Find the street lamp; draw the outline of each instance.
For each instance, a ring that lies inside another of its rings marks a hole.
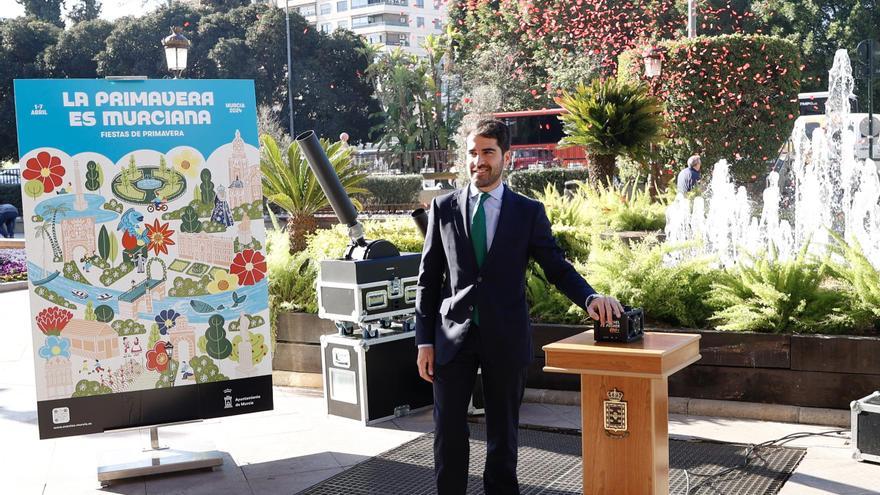
[[[286,27],[287,49],[287,88],[289,112],[289,134],[292,138],[296,136],[294,128],[294,122],[292,86],[292,64],[291,41],[290,25],[289,2],[291,0],[285,0],[285,13]]]
[[[190,41],[182,34],[182,28],[178,27],[171,27],[172,33],[161,41],[165,51],[168,70],[175,74],[175,79],[179,77],[187,65],[187,56],[188,50],[191,45]]]
[[[867,137],[868,147],[867,158],[874,160],[880,159],[880,156],[874,156],[874,148],[875,138],[880,132],[875,126],[875,119],[873,113],[873,105],[874,79],[880,79],[880,42],[872,39],[860,41],[857,47],[858,59],[863,68],[858,75],[866,81],[867,93],[868,118],[860,127],[861,133],[863,137]]]
[[[688,0],[688,38],[696,38],[696,11],[695,0]]]
[[[648,47],[642,52],[645,68],[645,76],[651,78],[659,76],[662,70],[662,59],[661,50],[655,47]]]

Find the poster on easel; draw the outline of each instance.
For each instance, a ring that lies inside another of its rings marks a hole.
[[[16,80],[14,84],[26,242],[40,438],[53,438],[269,410],[273,408],[271,352],[261,179],[253,81],[235,80],[150,80],[125,81],[69,80]]]

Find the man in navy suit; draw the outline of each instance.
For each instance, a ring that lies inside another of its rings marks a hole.
[[[516,472],[519,410],[523,394],[527,367],[533,354],[525,284],[526,266],[531,257],[541,266],[548,279],[571,300],[603,323],[624,311],[617,299],[597,294],[564,258],[552,235],[549,221],[542,204],[512,191],[501,182],[503,167],[510,159],[510,135],[507,126],[498,120],[483,120],[470,133],[467,140],[467,165],[471,181],[470,186],[432,201],[418,282],[419,290],[416,305],[416,342],[419,347],[417,362],[421,377],[434,384],[435,478],[439,495],[463,495],[467,489],[469,456],[467,409],[479,366],[482,372],[487,434],[487,456],[483,479],[486,494],[519,494]]]

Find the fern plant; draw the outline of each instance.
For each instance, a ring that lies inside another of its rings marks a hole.
[[[592,217],[589,211],[590,206],[587,196],[581,192],[581,188],[574,192],[567,195],[559,192],[554,184],[545,184],[543,192],[537,193],[537,200],[543,203],[547,215],[551,225],[558,225],[572,227],[578,227],[589,226],[592,221]]]
[[[616,242],[605,243],[604,247],[592,250],[588,265],[579,267],[579,271],[586,273],[587,279],[597,291],[614,296],[626,305],[643,308],[649,320],[687,327],[703,327],[713,311],[706,300],[715,270],[710,268],[710,259],[689,259],[675,265],[667,266],[664,262],[665,255],[673,251],[690,247],[686,245],[668,246],[649,241],[633,245]]]
[[[560,324],[579,324],[587,322],[588,316],[580,307],[574,304],[548,281],[542,269],[536,263],[530,262],[526,279],[526,295],[530,310],[530,316],[533,321]]]
[[[622,188],[600,185],[582,188],[586,197],[586,203],[590,205],[591,222],[605,226],[607,230],[618,231],[645,230],[662,230],[665,225],[665,211],[669,203],[669,196],[663,196],[656,200],[652,199],[648,183],[641,189],[635,183],[625,184]]]
[[[711,319],[723,330],[750,331],[777,333],[801,332],[806,333],[837,333],[850,330],[857,325],[858,321],[845,293],[829,285],[829,263],[808,256],[805,247],[793,260],[779,260],[775,251],[765,252],[755,256],[750,256],[736,267],[719,273],[717,279],[712,285],[710,301],[717,309]]]
[[[634,182],[619,188],[611,186],[584,184],[568,196],[560,193],[551,185],[546,186],[543,192],[537,195],[537,199],[544,204],[551,224],[587,228],[596,233],[607,231],[646,230],[661,230],[665,225],[665,211],[671,199],[669,194],[652,200],[648,184],[640,188]]]
[[[880,318],[880,272],[865,255],[858,241],[854,239],[849,243],[835,232],[831,231],[830,233],[835,242],[830,246],[831,252],[837,256],[831,258],[829,265],[829,274],[841,282],[842,288],[851,299],[854,310],[864,313],[864,318],[876,320]]]

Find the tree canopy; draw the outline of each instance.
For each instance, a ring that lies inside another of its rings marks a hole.
[[[83,0],[72,8],[82,7],[65,30],[60,27],[60,6],[57,24],[48,2],[34,1],[23,2],[29,15],[11,19],[0,19],[0,159],[16,158],[17,154],[12,80],[24,78],[93,78],[114,75],[143,75],[153,78],[169,78],[161,45],[171,26],[181,26],[192,44],[184,77],[196,79],[213,78],[254,79],[257,103],[274,111],[281,125],[288,131],[287,36],[284,10],[272,6],[234,0],[203,2],[198,8],[180,2],[164,3],[145,15],[124,17],[112,22],[90,18],[100,6],[99,1]],[[365,142],[380,110],[366,75],[369,63],[362,39],[347,30],[326,34],[314,29],[299,14],[291,12],[292,81],[295,131],[314,129],[319,135],[337,139],[341,132],[348,132],[352,143]]]

